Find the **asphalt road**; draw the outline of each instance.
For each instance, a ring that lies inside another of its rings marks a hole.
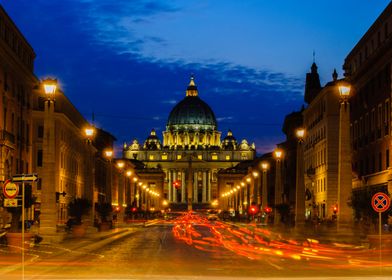
[[[191,225],[185,224],[183,228],[177,225],[180,230],[180,236],[175,231],[176,227],[170,224],[156,225],[140,229],[125,238],[113,242],[94,251],[72,250],[59,255],[53,254],[53,248],[47,248],[48,253],[45,257],[45,247],[41,248],[40,256],[34,264],[25,267],[25,279],[214,279],[265,278],[274,277],[285,279],[292,277],[310,278],[321,277],[355,277],[351,279],[367,278],[371,276],[383,276],[387,279],[392,279],[392,266],[386,264],[381,270],[371,252],[367,255],[363,255],[364,250],[358,251],[358,255],[353,256],[341,254],[335,257],[326,257],[331,255],[329,246],[321,255],[321,249],[308,257],[295,258],[293,251],[279,245],[279,251],[275,245],[269,249],[263,249],[263,254],[257,243],[252,241],[254,236],[247,237],[246,235],[234,236],[240,232],[229,227],[219,229],[219,242],[211,229],[215,224],[200,224],[194,223],[190,232],[185,229]],[[21,279],[19,271],[13,271],[2,275],[0,279]],[[239,243],[234,243],[239,241],[247,246],[238,251]]]

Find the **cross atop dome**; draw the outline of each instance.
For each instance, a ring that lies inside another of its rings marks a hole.
[[[198,92],[197,87],[194,81],[194,78],[193,73],[190,78],[190,81],[186,91],[186,96],[198,96]]]

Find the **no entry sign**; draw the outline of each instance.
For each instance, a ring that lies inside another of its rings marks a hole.
[[[13,183],[9,180],[8,180],[4,183],[3,188],[3,192],[4,196],[10,199],[14,198],[18,195],[19,191],[19,186],[14,183]]]
[[[377,193],[372,197],[371,204],[374,210],[379,213],[384,212],[390,207],[390,199],[388,195],[384,193],[380,192],[378,193]]]

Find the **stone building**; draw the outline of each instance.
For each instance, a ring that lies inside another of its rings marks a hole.
[[[379,191],[392,193],[392,173],[390,156],[391,146],[391,102],[392,98],[391,81],[392,46],[392,3],[390,3],[350,52],[345,59],[344,66],[345,74],[352,86],[350,102],[351,108],[351,133],[353,177],[353,192],[362,196],[369,192],[373,193]]]
[[[123,152],[124,158],[141,160],[148,168],[160,166],[165,174],[163,189],[164,196],[174,208],[185,209],[191,205],[195,208],[208,208],[211,202],[219,197],[217,174],[219,170],[231,167],[244,160],[252,160],[255,156],[255,147],[244,140],[238,143],[232,132],[228,131],[226,137],[221,141],[221,133],[217,128],[217,123],[213,110],[199,96],[197,87],[192,76],[186,92],[186,97],[175,106],[170,113],[163,136],[163,143],[153,129],[142,145],[136,139],[130,144],[125,144]]]
[[[0,114],[0,184],[3,184],[5,180],[9,179],[16,174],[32,172],[32,108],[33,88],[37,85],[38,80],[33,73],[35,54],[33,49],[0,4]],[[2,222],[7,222],[8,218],[7,213],[0,208],[0,227]]]
[[[316,218],[323,219],[332,219],[334,208],[338,200],[338,170],[339,126],[339,107],[340,109],[337,75],[335,70],[333,74],[333,81],[328,83],[321,88],[316,63],[313,63],[311,68],[311,72],[307,74],[305,90],[305,100],[308,104],[303,113],[303,122],[306,132],[303,145],[304,149],[304,171],[306,202],[306,219],[312,219]]]

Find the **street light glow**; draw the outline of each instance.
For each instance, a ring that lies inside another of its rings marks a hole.
[[[262,170],[265,171],[269,168],[269,164],[266,162],[262,162],[261,165]]]
[[[42,81],[45,94],[49,97],[53,96],[55,94],[57,87],[57,79],[54,79],[48,78]]]

